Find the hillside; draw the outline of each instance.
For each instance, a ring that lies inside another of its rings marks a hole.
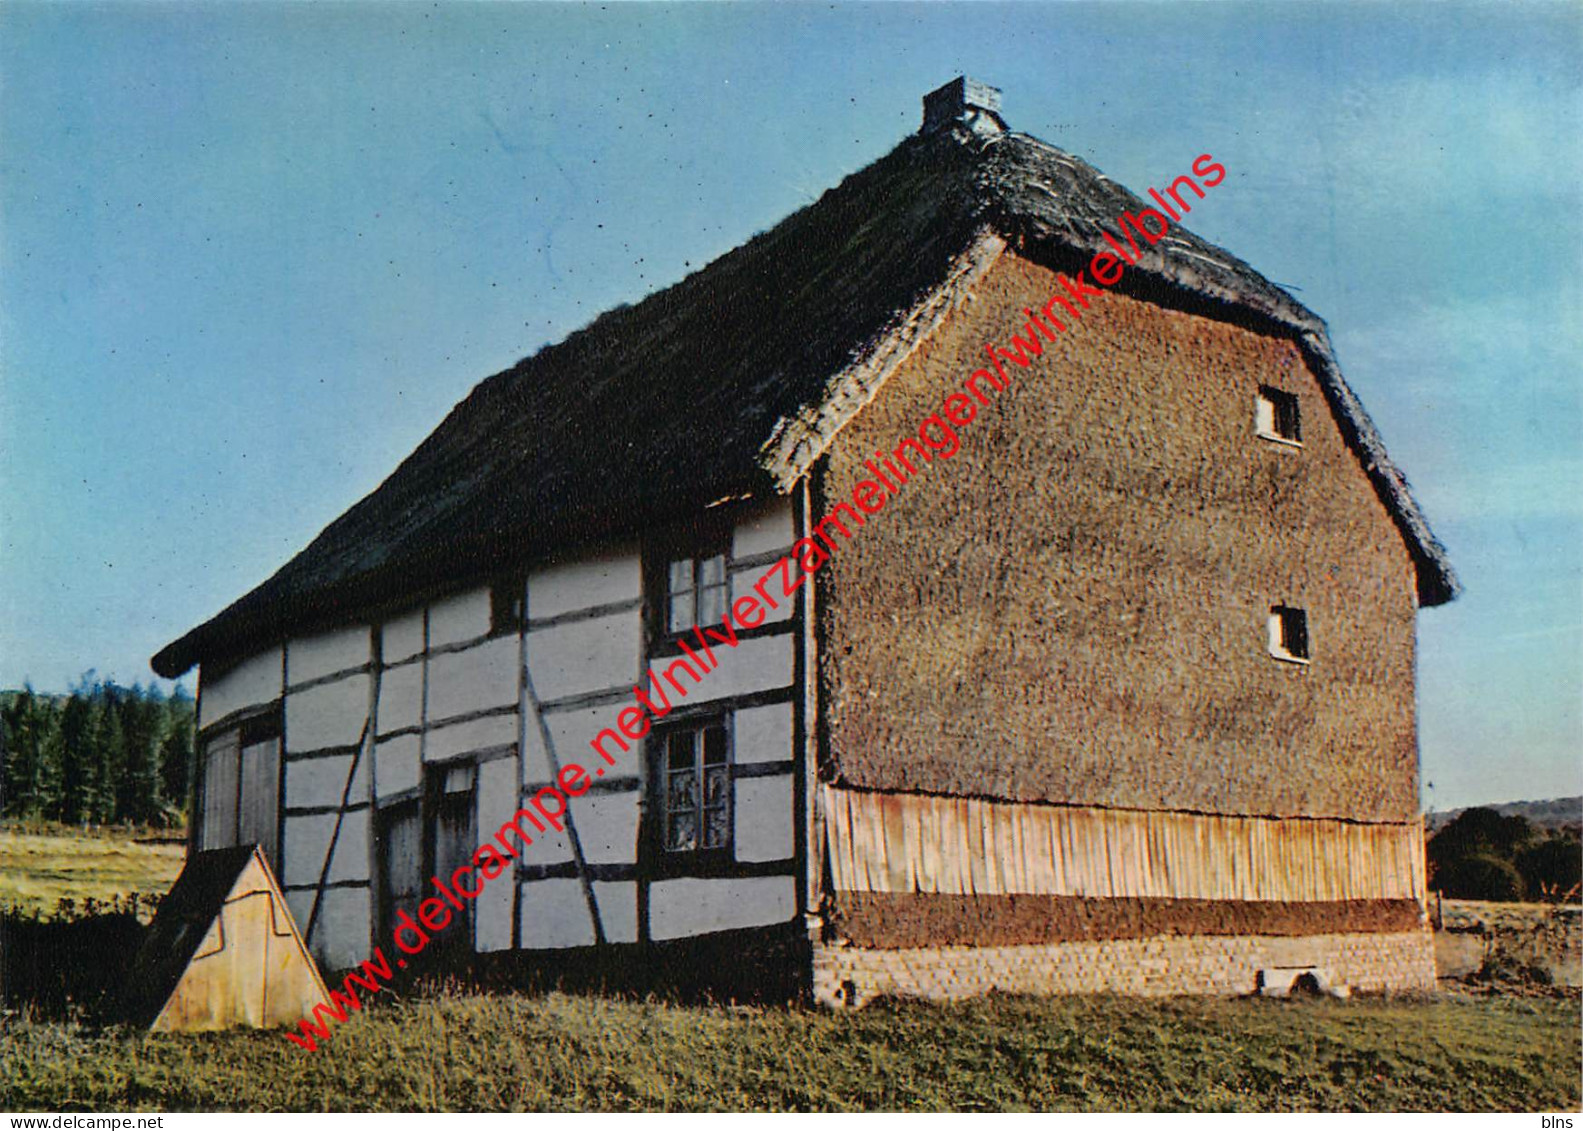
[[[1488,804],[1475,807],[1491,809],[1503,816],[1522,816],[1534,825],[1545,828],[1577,827],[1583,824],[1583,795],[1545,800],[1527,800]],[[1426,828],[1430,833],[1436,832],[1470,807],[1431,812],[1426,815]]]

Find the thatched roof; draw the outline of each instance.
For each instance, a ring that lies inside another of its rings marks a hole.
[[[156,654],[152,667],[165,677],[305,631],[365,617],[380,607],[420,599],[595,540],[634,532],[726,498],[780,492],[788,487],[771,444],[793,422],[814,415],[847,370],[873,353],[905,314],[942,285],[961,256],[986,234],[996,233],[1026,255],[1074,269],[1103,248],[1100,225],[1148,204],[1086,163],[1031,136],[950,129],[915,135],[781,223],[673,286],[601,316],[587,327],[479,384],[396,471],[263,584]],[[1451,568],[1367,415],[1338,372],[1323,322],[1240,260],[1177,226],[1154,254],[1127,271],[1119,290],[1299,340],[1330,397],[1340,421],[1417,562],[1421,603],[1442,604],[1457,591]]]

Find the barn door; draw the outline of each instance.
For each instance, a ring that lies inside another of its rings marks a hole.
[[[281,753],[281,725],[278,711],[271,711],[244,720],[204,739],[198,848],[208,849],[255,844],[261,845],[272,868],[279,874],[279,841]]]
[[[260,845],[276,875],[280,875],[279,840],[279,807],[281,768],[281,740],[278,714],[245,721],[240,728],[240,800],[237,841],[240,845],[255,844]]]
[[[379,913],[382,937],[389,939],[396,926],[396,912],[403,910],[415,918],[420,895],[421,871],[423,862],[422,809],[420,798],[415,797],[397,804],[384,807],[378,811],[376,834],[379,847],[380,879]]]
[[[437,877],[448,885],[458,868],[469,868],[476,848],[475,821],[475,766],[468,764],[430,767],[426,791],[428,804],[427,875]],[[455,957],[468,957],[473,951],[472,901],[460,899],[462,910],[453,912],[453,920],[434,940],[442,953]],[[463,876],[464,882],[473,883],[472,876]]]
[[[202,850],[230,847],[237,843],[240,742],[240,730],[231,728],[205,739],[201,786],[201,824],[197,846]]]

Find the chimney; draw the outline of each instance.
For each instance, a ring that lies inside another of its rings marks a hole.
[[[1004,132],[1007,127],[999,112],[1002,92],[998,89],[965,76],[960,76],[923,97],[924,117],[921,133],[931,134],[960,123],[975,134],[988,135]]]

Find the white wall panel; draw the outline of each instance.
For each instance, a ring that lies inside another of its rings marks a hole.
[[[285,885],[318,884],[327,851],[336,826],[337,816],[332,813],[311,816],[287,817],[285,821]],[[336,845],[335,858],[327,878],[328,882],[359,881],[369,879],[368,840],[368,809],[361,809],[344,813]]]
[[[735,814],[735,859],[748,862],[789,859],[793,854],[794,802],[793,777],[787,776],[739,779],[734,784]]]
[[[370,630],[365,626],[354,626],[314,636],[290,641],[287,648],[287,680],[291,686],[367,664],[371,657]]]
[[[638,938],[637,907],[637,885],[632,882],[594,882],[592,886],[599,911],[601,923],[607,942],[616,943],[636,942]]]
[[[533,841],[524,847],[514,830],[508,830],[503,842],[516,851],[522,865],[526,867],[566,863],[574,859],[568,836],[564,831],[558,832],[528,804],[521,806],[527,809],[546,826],[547,832],[539,833],[528,818],[521,819],[520,826]],[[513,811],[501,819],[506,820],[512,816]],[[498,831],[498,823],[492,833]]]
[[[418,725],[421,720],[423,671],[421,661],[392,669],[386,669],[381,673],[379,695],[378,727],[381,734]]]
[[[663,671],[672,660],[656,661],[661,685],[674,705],[678,703],[694,704],[722,698],[790,686],[793,670],[793,637],[789,634],[740,641],[736,648],[714,647],[720,664],[696,684],[682,672],[678,672],[678,681],[686,692],[685,698],[678,699],[671,683],[663,678]],[[648,686],[646,677],[642,686]]]
[[[365,888],[326,889],[320,900],[318,916],[310,946],[326,977],[337,969],[355,967],[370,956],[371,903],[369,890]],[[316,894],[311,889],[286,892],[286,901],[300,933],[306,933]],[[382,942],[393,965],[395,960],[388,943]]]
[[[513,759],[499,759],[478,766],[477,799],[477,840],[479,844],[492,840],[500,825],[510,819],[515,810],[514,802],[517,792],[517,762]],[[507,871],[486,883],[475,901],[475,937],[477,949],[481,952],[509,949],[512,944],[513,893],[515,889],[515,875],[509,859]],[[474,885],[484,882],[481,874],[467,882]],[[513,835],[508,842],[516,843]]]
[[[793,705],[788,702],[738,710],[734,712],[733,754],[737,763],[756,763],[789,760],[793,758]]]
[[[418,735],[406,735],[378,744],[375,750],[376,763],[375,783],[377,795],[380,799],[421,786],[421,772],[419,759],[420,741]]]
[[[630,686],[638,672],[642,634],[640,613],[633,611],[590,620],[576,621],[530,632],[527,641],[528,666],[538,700],[544,701],[622,686]]]
[[[285,716],[287,749],[292,752],[313,750],[335,746],[349,746],[358,742],[369,714],[369,676],[364,673],[288,695],[286,699]]]
[[[543,619],[598,606],[636,599],[641,595],[641,561],[636,547],[630,545],[603,551],[595,556],[550,566],[532,572],[528,579],[528,615],[530,619]]]
[[[745,570],[733,570],[730,575],[730,602],[733,610],[738,599],[751,596],[758,602],[759,613],[763,616],[763,624],[780,623],[791,619],[795,612],[796,592],[790,597],[784,596],[787,583],[795,586],[802,575],[793,562],[784,573],[776,566],[758,566]],[[755,586],[767,574],[771,575],[760,593],[756,591]],[[773,607],[762,595],[767,593],[777,604]],[[737,620],[733,615],[733,624],[737,626]],[[753,614],[756,622],[758,614]]]
[[[280,697],[282,690],[282,666],[281,649],[274,648],[246,659],[223,675],[211,678],[206,669],[199,669],[202,693],[200,726],[206,726],[221,719],[235,711],[272,702]]]
[[[429,611],[429,646],[430,650],[486,635],[491,629],[491,602],[489,589],[485,587],[446,598],[431,605]]]
[[[724,879],[682,878],[655,883],[650,890],[650,933],[654,939],[670,939],[724,930],[771,925],[787,921],[796,913],[795,880],[789,876]]]
[[[429,665],[428,720],[431,727],[436,721],[485,709],[514,705],[517,701],[517,674],[519,642],[516,637],[498,637],[463,651],[431,657]]]
[[[516,745],[518,730],[517,716],[514,712],[428,730],[423,754],[426,761],[444,761],[461,754],[509,744]]]
[[[554,949],[594,944],[595,939],[586,901],[579,882],[576,878],[539,880],[522,885],[520,902],[521,944],[525,949]]]
[[[381,645],[381,659],[384,664],[392,664],[419,654],[424,649],[423,628],[423,609],[419,608],[391,619],[384,624]]]
[[[789,548],[795,540],[791,500],[784,496],[776,496],[741,516],[733,533],[732,557],[737,558]]]
[[[286,764],[286,805],[293,808],[316,807],[331,805],[339,806],[353,762],[353,755],[347,754],[333,757],[291,761]],[[367,799],[368,758],[359,759],[349,799],[354,803]]]
[[[619,793],[589,794],[570,800],[586,862],[591,864],[632,863],[636,861],[640,794],[637,790]]]
[[[603,767],[606,777],[622,777],[639,776],[641,740],[621,735],[628,748],[624,753],[617,742],[608,738],[602,746],[616,762],[608,765],[591,746],[592,740],[603,730],[609,728],[620,732],[617,722],[620,712],[634,704],[629,701],[576,711],[552,712],[544,716],[561,767],[574,763],[581,765],[590,776]],[[529,724],[526,731],[527,751],[524,767],[527,783],[549,782],[554,779],[538,726]]]

